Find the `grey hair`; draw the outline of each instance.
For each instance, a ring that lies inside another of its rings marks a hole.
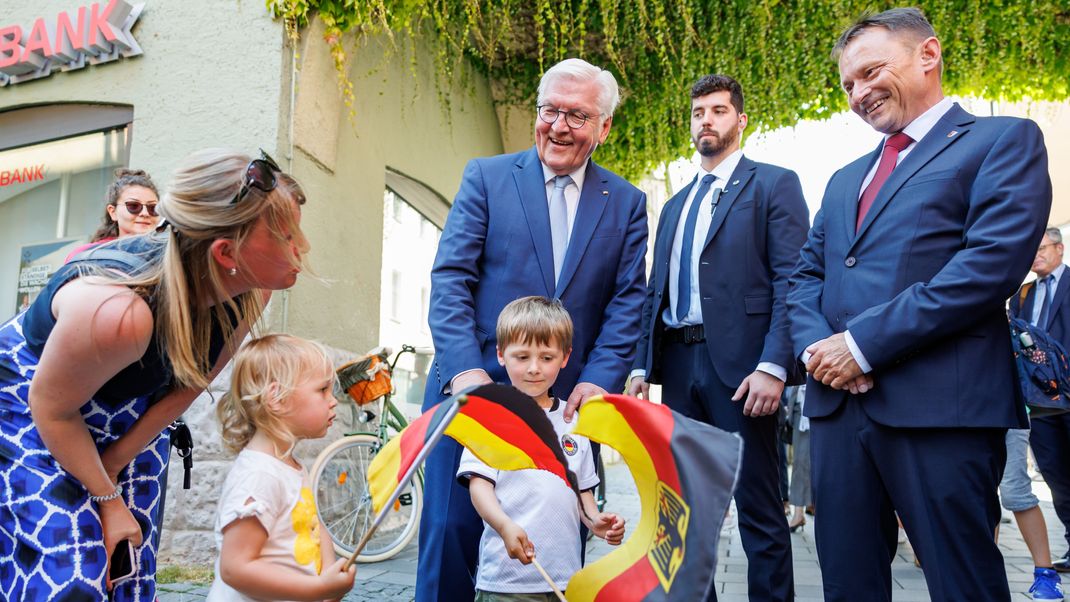
[[[619,87],[615,78],[612,73],[578,58],[570,58],[557,63],[544,73],[539,84],[538,91],[537,104],[541,105],[550,88],[559,80],[569,80],[579,82],[593,81],[598,85],[599,89],[597,104],[604,117],[611,117],[620,101]]]
[[[1056,244],[1060,244],[1063,242],[1063,238],[1062,233],[1060,229],[1056,227],[1048,227],[1045,231],[1045,235]]]
[[[834,45],[832,52],[832,58],[838,61],[843,51],[850,42],[870,28],[881,27],[895,34],[909,34],[918,40],[922,40],[932,37],[936,37],[936,32],[921,10],[915,7],[891,9],[880,13],[874,14],[865,13],[842,33]]]

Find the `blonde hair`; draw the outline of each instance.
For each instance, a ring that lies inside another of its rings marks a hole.
[[[286,443],[286,449],[275,451],[281,458],[289,455],[297,441],[286,425],[285,416],[271,409],[271,402],[286,399],[301,385],[320,374],[333,376],[333,365],[325,348],[317,342],[283,334],[271,334],[250,340],[235,356],[230,388],[217,405],[216,411],[221,427],[223,441],[228,448],[236,452],[244,448],[257,431],[265,432],[273,441]]]
[[[232,298],[227,295],[221,268],[211,255],[211,244],[219,239],[230,239],[238,251],[261,218],[280,245],[292,242],[299,254],[290,260],[294,268],[302,270],[309,245],[299,226],[294,207],[303,202],[304,196],[295,180],[286,174],[276,173],[278,184],[270,193],[251,186],[241,199],[232,203],[244,183],[246,170],[252,159],[247,154],[221,149],[206,149],[189,155],[175,172],[169,191],[158,204],[158,212],[166,222],[166,233],[149,236],[154,243],[147,268],[135,274],[121,275],[105,270],[89,270],[98,280],[127,286],[146,295],[153,295],[156,301],[155,328],[158,341],[171,366],[178,385],[196,388],[207,388],[212,367],[209,356],[213,316],[221,328],[225,346],[235,349],[241,342],[235,340],[235,323],[244,322],[252,326],[264,311],[264,294],[256,289]],[[236,253],[239,271],[249,269],[240,253]]]
[[[557,344],[563,352],[571,351],[573,335],[573,324],[569,313],[558,300],[540,296],[529,296],[514,300],[505,306],[499,315],[496,327],[496,336],[498,348],[502,350],[514,343],[534,343],[540,345]]]

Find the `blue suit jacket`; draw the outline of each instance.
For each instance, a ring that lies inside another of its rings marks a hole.
[[[425,395],[425,406],[439,402],[452,377],[464,371],[482,367],[497,382],[508,382],[507,373],[497,362],[495,329],[499,312],[508,303],[522,296],[537,295],[559,298],[570,314],[574,324],[573,354],[553,388],[554,395],[568,396],[577,382],[590,382],[610,391],[621,391],[634,354],[644,293],[646,243],[648,235],[645,195],[625,180],[589,161],[560,280],[555,288],[549,212],[542,167],[534,147],[524,152],[472,160],[466,167],[461,186],[449,213],[432,270],[432,283],[429,320],[436,352]]]
[[[857,235],[855,229],[859,193],[864,177],[879,156],[881,147],[833,174],[792,280],[788,301],[795,352],[800,355],[812,343],[848,329],[873,369],[874,389],[858,397],[872,420],[890,426],[927,427],[1024,427],[1028,424],[1019,398],[1004,303],[1028,272],[1049,214],[1052,193],[1042,132],[1033,121],[1005,117],[977,118],[955,105],[897,166],[879,192]],[[805,413],[812,418],[832,414],[849,394],[809,380]]]
[[[743,157],[728,182],[713,217],[699,261],[699,285],[706,343],[714,369],[726,385],[735,387],[762,362],[771,362],[785,368],[791,382],[800,379],[791,345],[786,303],[788,279],[795,265],[809,225],[807,208],[798,177],[794,172]],[[669,267],[673,241],[681,218],[682,208],[693,185],[694,181],[666,202],[657,229],[652,270],[643,311],[642,334],[634,367],[646,369],[648,382],[662,383],[660,361],[664,324],[661,313],[669,306]]]

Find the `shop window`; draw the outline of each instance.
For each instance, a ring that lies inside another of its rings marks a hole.
[[[7,317],[24,308],[34,299],[47,279],[62,263],[71,250],[88,239],[98,226],[102,217],[105,193],[112,180],[114,168],[128,164],[128,127],[113,127],[105,131],[79,135],[0,150],[0,316]],[[0,121],[0,132],[5,131],[4,124]]]
[[[381,287],[380,343],[397,351],[405,344],[417,347],[420,352],[403,357],[395,370],[394,383],[397,389],[397,398],[412,404],[405,410],[412,415],[421,403],[433,351],[431,335],[427,324],[430,292],[430,274],[448,207],[444,199],[424,184],[395,171],[388,169],[383,200],[383,257]]]

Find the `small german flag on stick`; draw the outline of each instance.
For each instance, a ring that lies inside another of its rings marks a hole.
[[[542,469],[557,475],[579,496],[578,481],[570,470],[552,425],[545,413],[532,398],[510,386],[489,384],[463,392],[429,409],[388,442],[374,457],[368,469],[368,487],[376,520],[355,549],[353,559],[360,552],[377,527],[384,510],[392,505],[403,483],[408,482],[431,449],[444,434],[456,440],[489,466],[501,470]]]

